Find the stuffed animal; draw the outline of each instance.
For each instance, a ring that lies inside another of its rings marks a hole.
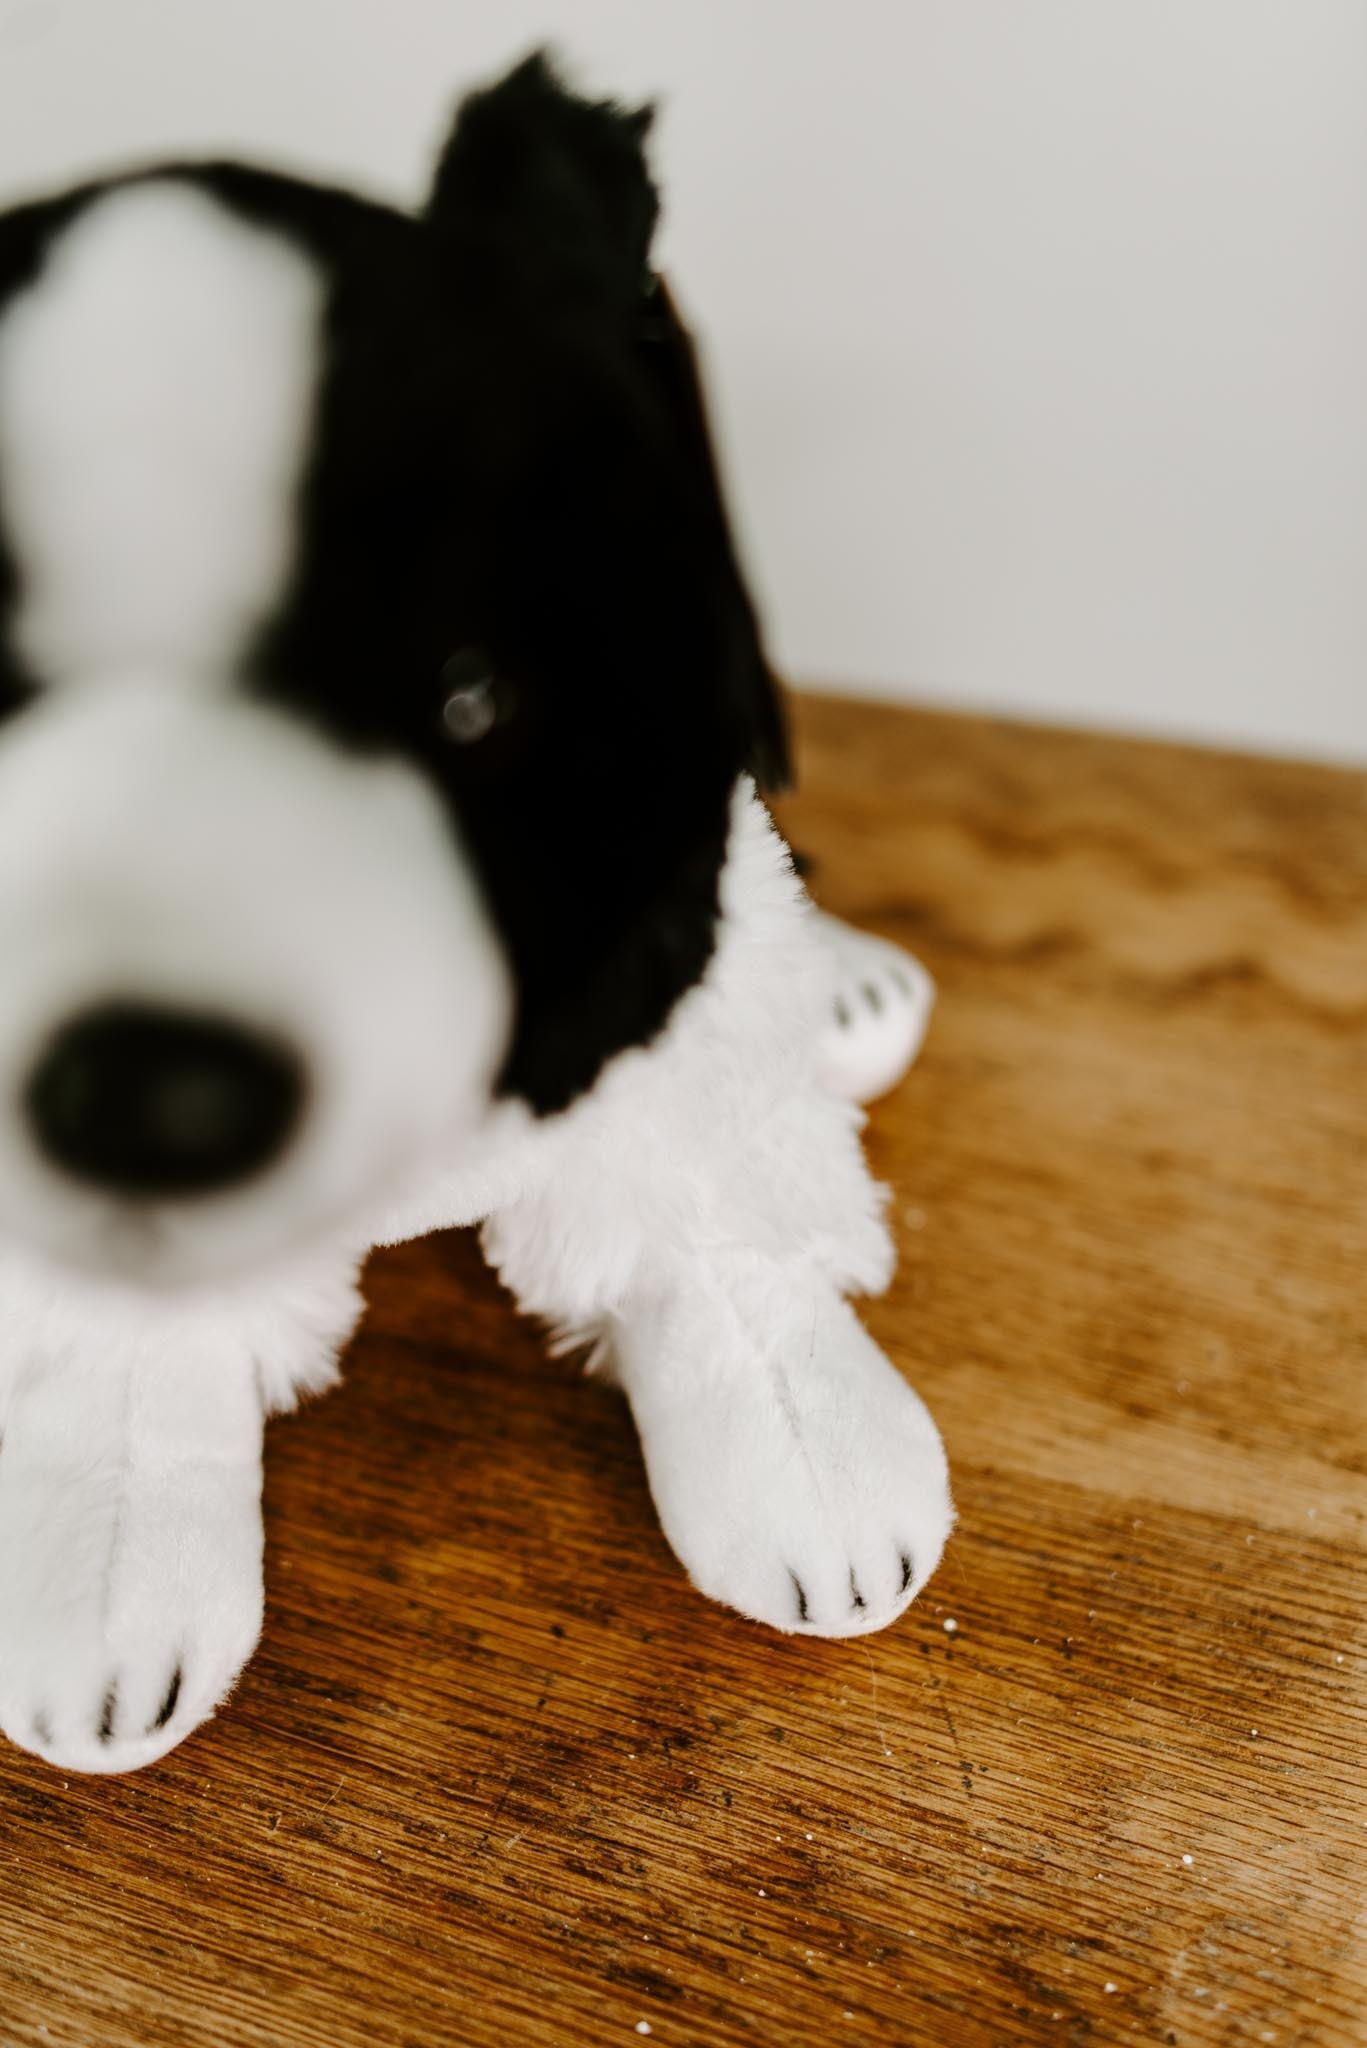
[[[422,216],[233,162],[159,168],[91,184],[0,216],[0,1724],[10,1739],[67,1770],[131,1770],[166,1752],[221,1703],[256,1642],[262,1614],[263,1421],[328,1383],[361,1307],[355,1275],[370,1245],[469,1222],[517,1300],[614,1375],[632,1407],[664,1532],[699,1590],[778,1630],[844,1636],[883,1627],[926,1583],[953,1519],[942,1445],[925,1407],[864,1331],[847,1298],[887,1283],[892,1254],[853,1099],[888,1084],[913,1053],[930,995],[916,963],[817,914],[758,795],[785,773],[783,719],[729,536],[686,336],[648,260],[657,200],[642,154],[649,116],[574,97],[539,57],[463,103]]]

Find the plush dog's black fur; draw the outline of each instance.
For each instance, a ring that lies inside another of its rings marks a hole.
[[[785,771],[782,719],[722,507],[687,340],[648,265],[657,200],[642,153],[650,115],[572,97],[538,56],[463,104],[421,218],[289,177],[229,164],[162,166],[138,176],[188,175],[242,215],[298,240],[321,262],[328,280],[327,338],[293,587],[256,647],[247,684],[351,746],[397,750],[421,763],[440,791],[475,865],[514,972],[519,1012],[500,1087],[548,1113],[589,1087],[608,1056],[655,1035],[710,958],[731,788],[742,770],[771,786]],[[0,303],[36,275],[49,240],[108,180],[0,218]],[[29,681],[4,637],[15,577],[0,535],[0,709],[21,706]],[[479,692],[488,731],[442,717],[454,690]]]

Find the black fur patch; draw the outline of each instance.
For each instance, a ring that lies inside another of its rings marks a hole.
[[[50,242],[87,202],[105,188],[102,184],[89,184],[57,196],[27,204],[0,215],[0,315],[11,296],[23,289],[37,278]],[[21,708],[33,695],[34,680],[28,675],[12,643],[9,628],[18,593],[18,573],[0,521],[0,717]]]
[[[744,769],[771,785],[786,769],[781,712],[729,536],[688,340],[646,265],[657,203],[642,148],[650,116],[574,98],[538,56],[465,102],[440,161],[429,211],[419,221],[349,194],[237,165],[178,167],[245,216],[293,236],[321,262],[329,281],[326,355],[292,591],[252,654],[247,683],[347,745],[405,753],[434,779],[479,876],[514,971],[518,1015],[500,1087],[547,1113],[570,1103],[617,1050],[652,1039],[711,957],[731,787]],[[444,718],[450,675],[492,676],[494,719]],[[24,234],[41,249],[43,223],[15,231],[16,215],[0,221],[0,300]]]

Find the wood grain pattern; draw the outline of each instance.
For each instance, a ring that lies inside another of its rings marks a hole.
[[[895,1193],[903,1265],[870,1323],[937,1412],[955,1467],[961,1524],[937,1580],[901,1625],[869,1642],[774,1639],[692,1595],[655,1529],[625,1410],[519,1324],[463,1236],[378,1256],[344,1390],[271,1431],[269,1617],[263,1646],[227,1713],[163,1764],[127,1781],[67,1780],[9,1749],[0,1752],[0,2041],[7,2048],[358,2048],[655,2042],[666,2048],[1152,2043],[1359,2048],[1365,1953],[1352,1921],[1362,1885],[1364,1307],[1367,1219],[1367,777],[819,700],[802,708],[803,795],[787,811],[826,904],[913,945],[939,979],[942,999],[922,1066],[872,1120],[871,1153]]]

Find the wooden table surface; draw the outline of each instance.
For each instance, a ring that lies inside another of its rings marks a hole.
[[[1364,1886],[1363,1481],[1367,1224],[1367,777],[969,720],[814,701],[802,709],[803,794],[785,810],[825,903],[913,946],[938,978],[942,998],[923,1064],[871,1120],[873,1162],[893,1187],[902,1267],[870,1324],[931,1404],[948,1442],[962,1521],[939,1573],[910,1615],[882,1637],[840,1644],[775,1638],[694,1596],[656,1531],[625,1408],[519,1324],[464,1236],[377,1256],[344,1389],[271,1430],[268,1488],[269,1614],[263,1645],[227,1712],[161,1765],[124,1781],[67,1779],[6,1747],[0,1754],[0,2044],[14,2048],[380,2048],[655,2041],[662,2048],[1121,2042],[1362,2048],[1364,1952],[1351,1920]]]

